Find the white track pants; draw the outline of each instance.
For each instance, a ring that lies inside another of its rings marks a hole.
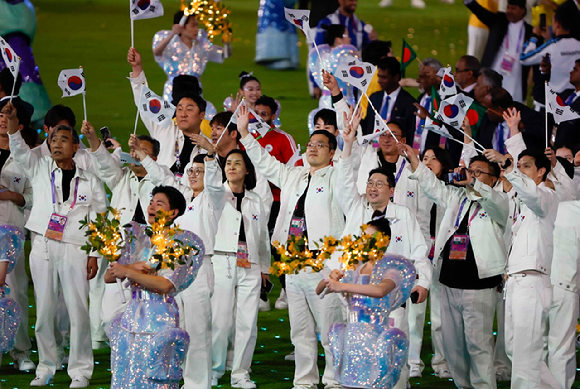
[[[407,307],[408,314],[409,340],[409,352],[408,363],[410,367],[419,367],[422,372],[425,366],[425,365],[420,356],[423,339],[427,301],[422,302],[424,303],[418,304],[409,303]]]
[[[237,267],[235,254],[215,254],[212,260],[214,268],[215,282],[215,290],[211,300],[212,304],[212,321],[213,377],[220,379],[225,372],[228,348],[228,342],[233,329],[233,357],[231,381],[236,382],[248,377],[257,338],[257,321],[261,282],[261,271],[259,266],[254,265],[249,269]]]
[[[102,327],[107,337],[109,337],[110,325],[111,321],[116,314],[124,311],[128,303],[131,299],[131,289],[124,286],[126,281],[123,281],[123,292],[125,296],[125,303],[122,302],[120,290],[117,283],[105,284],[100,314]]]
[[[321,342],[325,352],[325,368],[322,380],[324,385],[339,386],[334,376],[333,360],[329,347],[328,336],[329,328],[332,323],[344,321],[340,300],[336,294],[328,294],[321,300],[315,292],[316,287],[322,279],[322,275],[318,273],[308,273],[302,272],[296,275],[290,275],[286,277],[286,288],[289,311],[291,340],[295,347],[295,367],[294,386],[316,386],[319,382],[319,372],[317,364],[318,350],[318,343],[317,332],[320,333]]]
[[[468,43],[467,54],[473,56],[477,58],[481,61],[489,35],[489,29],[477,27],[468,25]]]
[[[211,389],[212,359],[212,322],[211,299],[214,288],[214,277],[211,256],[206,256],[194,282],[186,289],[175,296],[179,308],[180,326],[187,331],[190,337],[190,342],[183,369],[185,389]]]
[[[548,368],[544,358],[545,338],[548,333],[548,319],[552,293],[551,282],[549,276],[536,272],[512,274],[507,280],[505,325],[506,333],[506,351],[512,362],[512,368],[511,389],[531,389],[558,388],[557,382]]]
[[[91,335],[93,344],[93,348],[97,348],[98,344],[97,342],[103,342],[107,341],[107,337],[102,325],[101,312],[103,297],[105,288],[104,275],[108,267],[108,262],[106,258],[103,257],[99,259],[98,267],[99,266],[97,274],[89,283],[90,289],[89,296],[90,300],[89,311],[91,327]]]
[[[25,256],[23,250],[12,272],[6,276],[6,284],[8,284],[10,288],[10,293],[9,297],[15,300],[20,306],[22,310],[22,316],[20,326],[17,331],[14,345],[14,349],[10,353],[15,360],[26,356],[30,356],[32,346],[28,333],[29,321],[28,277],[25,268]]]
[[[430,288],[429,298],[430,302],[431,339],[433,352],[433,356],[431,360],[431,366],[435,372],[446,369],[448,370],[447,362],[445,358],[443,344],[443,337],[441,325],[441,300],[440,291],[441,285],[438,280],[433,279]]]
[[[507,376],[511,376],[511,362],[506,353],[505,332],[505,302],[503,293],[495,292],[495,301],[496,307],[495,307],[497,327],[497,334],[494,351],[494,364],[496,373],[501,373]]]
[[[562,389],[567,389],[571,388],[574,382],[576,371],[575,338],[579,312],[579,305],[578,294],[564,289],[554,285],[551,307],[549,314],[548,358],[548,366]]]
[[[493,355],[494,340],[493,335],[493,327],[495,304],[495,289],[469,290],[450,288],[441,284],[441,307],[442,327],[445,353],[451,374],[458,388],[496,388],[496,382]]]
[[[75,376],[83,376],[90,379],[93,373],[94,363],[91,344],[89,311],[88,310],[89,282],[87,278],[87,254],[77,245],[53,241],[37,235],[34,239],[30,255],[30,266],[34,287],[36,303],[37,317],[35,329],[39,354],[39,363],[35,373],[55,375],[57,359],[57,346],[54,326],[60,286],[70,318],[70,347],[68,373],[71,378]]]

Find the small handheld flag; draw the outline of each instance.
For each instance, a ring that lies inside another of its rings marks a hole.
[[[303,31],[306,37],[307,42],[312,43],[314,39],[313,33],[310,27],[309,21],[310,17],[310,10],[299,10],[287,8],[284,8],[286,20]]]
[[[454,127],[460,127],[469,108],[473,101],[471,98],[461,93],[457,95],[443,100],[435,117],[439,120]]]
[[[241,104],[245,104],[248,109],[249,113],[249,117],[248,130],[250,132],[254,135],[257,133],[260,137],[264,137],[269,130],[270,130],[270,126],[256,113],[250,108],[246,104],[244,99]],[[237,124],[237,120],[236,116],[237,108],[232,117],[231,120],[232,123]],[[218,143],[221,138],[221,135],[219,140],[218,138]]]
[[[77,69],[72,69],[62,70],[59,75],[58,84],[63,91],[63,97],[69,97],[77,95],[82,94],[83,98],[84,120],[87,121],[86,106],[86,89],[84,73],[82,66]]]
[[[10,101],[11,103],[14,94],[16,82],[19,73],[20,63],[21,59],[14,51],[11,47],[4,39],[0,37],[0,49],[5,63],[14,78],[14,80],[10,97]]]
[[[487,110],[486,108],[474,101],[471,105],[466,115],[469,121],[471,128],[473,136],[476,136],[479,128]]]
[[[163,6],[160,0],[131,0],[131,5],[130,16],[132,20],[138,20],[154,18],[158,17],[163,16],[164,12]]]
[[[139,108],[141,114],[158,124],[166,123],[172,119],[175,111],[175,106],[154,93],[147,86],[143,85],[141,89]]]
[[[405,69],[409,66],[411,62],[417,58],[417,54],[416,53],[410,45],[403,39],[403,42],[401,58],[401,72],[404,74]]]
[[[365,135],[357,138],[360,145],[365,145],[369,143],[373,140],[377,138],[388,131],[390,131],[387,125],[383,119],[379,115],[375,115],[374,125],[374,129],[372,134]]]
[[[546,97],[546,103],[547,111],[552,114],[556,123],[559,124],[562,122],[576,119],[580,119],[580,113],[575,111],[569,106],[565,104],[561,97],[556,94],[547,83],[546,85],[545,89]]]
[[[457,94],[457,89],[454,77],[451,71],[451,67],[441,68],[438,74],[442,77],[439,92],[440,96],[444,99]]]
[[[362,62],[356,58],[350,57],[346,62],[337,67],[334,73],[335,76],[344,82],[349,83],[357,88],[366,94],[367,90],[375,72],[376,72],[376,67],[370,63]]]

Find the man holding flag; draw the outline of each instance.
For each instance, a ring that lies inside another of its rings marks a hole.
[[[580,120],[576,119],[577,120],[563,121],[557,126],[557,128],[555,144],[560,144],[567,143],[573,145],[580,144],[580,131],[577,129],[580,128]],[[569,79],[574,88],[567,93],[567,95],[562,95],[564,103],[577,113],[580,113],[580,56],[576,60]]]

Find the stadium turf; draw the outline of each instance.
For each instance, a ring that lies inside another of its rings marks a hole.
[[[127,77],[131,69],[125,59],[130,43],[129,1],[107,0],[33,0],[37,12],[38,26],[33,48],[42,79],[54,104],[61,103],[73,107],[79,123],[82,117],[82,100],[80,96],[64,99],[56,81],[61,69],[84,67],[87,86],[87,118],[98,128],[107,125],[114,136],[125,145],[133,128],[136,111]],[[251,71],[261,80],[263,93],[278,99],[282,107],[281,116],[282,128],[294,136],[303,149],[308,136],[306,120],[309,112],[317,106],[317,102],[308,97],[304,65],[306,57],[306,47],[301,45],[301,68],[288,71],[273,71],[254,63],[258,0],[223,0],[230,9],[233,26],[233,56],[220,65],[209,63],[202,79],[204,96],[220,110],[223,98],[236,93],[239,83],[237,76],[242,70]],[[468,12],[461,3],[450,5],[441,3],[437,0],[427,0],[426,10],[412,10],[408,0],[399,0],[389,9],[377,8],[378,0],[360,0],[357,15],[375,27],[380,39],[392,40],[395,54],[400,55],[402,37],[412,45],[421,59],[434,55],[445,65],[454,65],[458,57],[464,54],[466,49]],[[259,314],[259,333],[251,376],[260,388],[292,388],[293,362],[284,360],[284,356],[292,351],[287,311],[272,311]],[[166,78],[163,72],[154,62],[151,46],[153,34],[159,30],[171,28],[173,11],[179,7],[179,0],[162,0],[165,8],[165,17],[135,22],[135,46],[142,53],[144,66],[151,88],[160,94]],[[5,354],[0,371],[0,382],[3,388],[26,388],[34,377],[33,373],[17,373],[11,365],[11,358]],[[108,388],[110,380],[109,349],[95,351],[95,369],[90,388]],[[432,369],[428,366],[423,373],[423,379],[411,379],[412,387],[435,388],[454,388],[453,382],[434,377]],[[431,355],[429,328],[427,324],[423,349],[423,359],[428,365]],[[30,298],[30,335],[34,336],[35,309],[31,282],[29,290]],[[65,388],[71,383],[65,371],[56,374],[54,387]],[[407,76],[415,77],[419,71],[416,63],[407,68]],[[270,298],[272,306],[279,293],[278,282]],[[229,388],[229,374],[220,381],[223,388]],[[144,126],[140,123],[137,133],[146,133]],[[31,357],[36,363],[38,358],[35,352]],[[508,383],[501,383],[498,387],[507,388]]]

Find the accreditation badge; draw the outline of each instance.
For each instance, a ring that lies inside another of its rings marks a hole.
[[[249,257],[247,243],[245,242],[239,242],[238,244],[237,255],[237,267],[240,267],[249,269],[251,268],[251,264],[248,259]]]
[[[68,220],[67,216],[60,215],[53,212],[51,215],[47,229],[45,233],[45,237],[57,241],[62,241],[64,230],[66,226]]]
[[[449,260],[466,260],[469,242],[469,235],[464,235],[457,234],[453,236],[451,242]]]

